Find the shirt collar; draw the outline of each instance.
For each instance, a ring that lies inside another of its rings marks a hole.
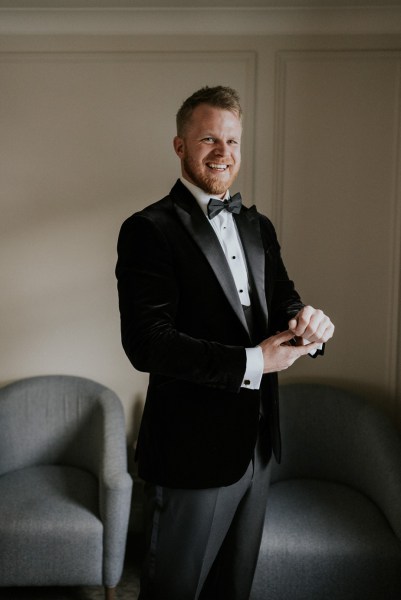
[[[180,180],[185,187],[190,191],[195,198],[205,215],[207,215],[207,206],[209,202],[210,198],[216,198],[222,201],[217,195],[209,194],[207,193],[184,178],[180,176]],[[223,200],[231,197],[228,189],[223,199]]]

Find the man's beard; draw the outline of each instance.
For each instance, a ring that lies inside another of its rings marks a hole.
[[[198,169],[192,168],[191,160],[187,158],[183,158],[183,166],[186,173],[194,184],[205,192],[212,195],[223,195],[235,180],[238,174],[236,173],[226,180],[222,182],[219,178],[219,175],[214,175],[212,172],[208,173],[199,173]]]

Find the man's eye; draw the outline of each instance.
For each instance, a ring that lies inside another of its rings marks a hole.
[[[208,143],[213,143],[215,141],[214,138],[210,137],[207,137],[202,140]]]

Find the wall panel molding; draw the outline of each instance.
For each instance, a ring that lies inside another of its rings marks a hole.
[[[393,250],[394,254],[393,259],[393,282],[392,313],[394,316],[394,325],[390,327],[391,331],[389,337],[391,341],[390,353],[392,357],[392,361],[389,375],[390,379],[390,384],[394,391],[394,397],[396,400],[396,416],[401,429],[401,57],[398,66],[398,87],[395,100],[396,104],[397,126],[398,135],[396,141],[396,146],[394,152],[394,170],[395,174],[394,185],[393,216],[394,214],[393,229]]]

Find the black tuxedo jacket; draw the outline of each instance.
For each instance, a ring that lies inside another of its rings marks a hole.
[[[246,257],[256,334],[251,340],[236,287],[218,239],[192,194],[178,180],[168,196],[132,216],[124,222],[119,233],[117,272],[123,346],[135,369],[151,373],[137,447],[140,477],[156,484],[179,488],[206,488],[232,484],[243,475],[252,457],[258,430],[260,402],[267,422],[266,435],[267,455],[273,450],[278,460],[281,455],[276,374],[262,376],[261,390],[253,391],[241,387],[246,365],[246,348],[287,327],[289,318],[297,313],[303,305],[285,269],[273,225],[254,208],[243,207],[240,214],[234,216]]]

